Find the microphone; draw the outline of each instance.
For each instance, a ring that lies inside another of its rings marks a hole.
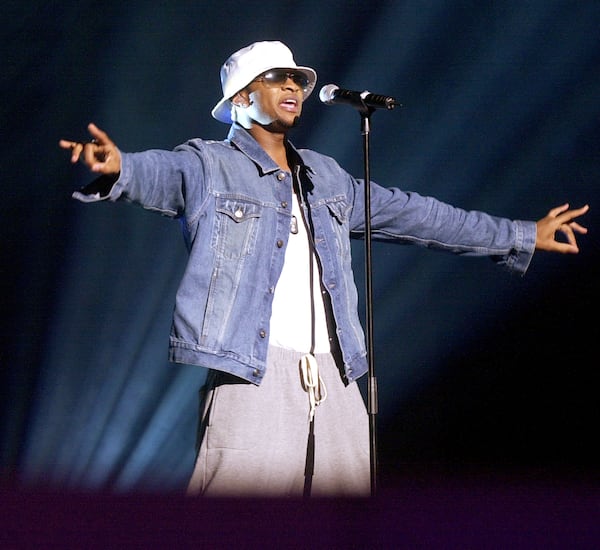
[[[341,104],[348,104],[359,109],[371,108],[375,109],[380,108],[384,108],[389,110],[393,109],[396,105],[401,105],[393,97],[375,94],[368,91],[361,92],[342,89],[334,84],[327,84],[320,89],[319,97],[322,102],[328,105]]]

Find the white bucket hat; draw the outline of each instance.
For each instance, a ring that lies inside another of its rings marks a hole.
[[[269,70],[278,68],[285,69],[293,69],[303,73],[308,79],[309,83],[304,95],[304,100],[310,95],[314,88],[317,77],[316,72],[311,68],[296,65],[292,53],[288,47],[279,41],[263,41],[254,43],[233,53],[223,65],[220,74],[223,93],[223,98],[216,104],[211,113],[214,118],[225,123],[231,123],[231,109],[232,105],[230,100],[236,93],[244,88],[258,76]]]

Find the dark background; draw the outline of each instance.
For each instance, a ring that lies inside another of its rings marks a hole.
[[[374,244],[375,361],[380,390],[378,424],[381,488],[392,491],[425,483],[533,483],[570,485],[597,490],[598,364],[596,359],[599,256],[598,224],[600,116],[600,3],[595,1],[517,0],[484,1],[246,2],[227,0],[219,2],[5,2],[1,34],[1,112],[2,220],[1,472],[4,486],[23,490],[180,494],[193,467],[197,393],[205,375],[203,368],[167,364],[166,355],[171,309],[186,257],[178,223],[124,204],[83,205],[71,199],[71,192],[92,179],[82,166],[73,167],[57,144],[60,138],[86,140],[86,123],[94,121],[125,151],[173,147],[190,137],[222,139],[229,128],[209,116],[221,93],[218,70],[230,53],[256,40],[280,39],[292,48],[297,63],[315,67],[320,78],[291,141],[334,156],[349,172],[362,176],[360,117],[351,107],[320,104],[317,91],[326,84],[396,96],[404,108],[374,113],[371,122],[371,177],[380,183],[432,195],[462,207],[520,219],[538,219],[560,203],[592,206],[582,223],[590,228],[576,257],[537,253],[525,278],[505,273],[486,259],[459,258],[416,248]],[[353,248],[358,288],[364,290],[364,249],[361,241]]]

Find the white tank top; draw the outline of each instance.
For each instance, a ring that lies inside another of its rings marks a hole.
[[[292,205],[292,226],[288,244],[286,249],[283,269],[275,290],[270,325],[270,344],[290,350],[306,353],[310,351],[311,341],[311,330],[310,253],[309,240],[296,194],[293,192]],[[330,351],[330,347],[324,302],[320,285],[320,276],[316,256],[313,260],[313,290],[315,313],[315,346],[314,353],[325,353]],[[293,233],[296,226],[298,233]]]

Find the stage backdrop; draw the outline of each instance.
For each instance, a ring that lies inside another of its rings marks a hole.
[[[462,207],[520,219],[539,219],[558,204],[592,205],[584,223],[591,228],[578,256],[536,255],[525,278],[507,274],[485,259],[459,258],[422,249],[377,243],[373,248],[375,363],[379,384],[379,459],[383,485],[425,476],[544,475],[578,479],[597,474],[598,368],[596,364],[599,254],[600,5],[597,1],[519,0],[480,1],[246,2],[227,0],[219,2],[10,2],[4,4],[0,46],[2,94],[0,134],[3,310],[1,447],[3,482],[19,487],[122,492],[181,492],[193,466],[198,390],[206,376],[203,368],[166,362],[170,315],[186,255],[178,223],[126,204],[83,205],[71,199],[71,192],[92,179],[83,166],[71,166],[59,138],[86,140],[86,124],[93,120],[125,151],[173,147],[191,137],[223,139],[229,128],[210,117],[210,109],[220,97],[219,67],[231,52],[256,40],[280,39],[292,48],[298,63],[315,67],[320,78],[291,141],[335,157],[352,174],[363,176],[360,115],[349,106],[325,106],[317,95],[324,84],[395,96],[403,107],[374,113],[371,120],[371,177],[379,183],[434,196]],[[364,317],[364,243],[355,243],[353,257]]]

